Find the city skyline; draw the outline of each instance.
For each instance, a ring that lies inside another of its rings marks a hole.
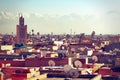
[[[82,33],[91,34],[93,30],[94,32],[95,30],[96,34],[120,34],[119,30],[120,28],[120,21],[119,23],[120,17],[120,8],[119,10],[120,4],[119,6],[120,1],[118,0],[8,0],[0,0],[0,33],[12,33],[16,34],[16,25],[19,24],[19,13],[22,13],[25,19],[25,25],[28,25],[28,34],[33,28],[36,33],[39,32],[41,33],[39,34],[47,34],[52,32],[55,34],[72,33],[73,35],[74,31],[77,35],[78,34]]]

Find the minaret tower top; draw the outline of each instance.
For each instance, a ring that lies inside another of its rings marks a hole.
[[[19,25],[22,25],[23,27],[24,23],[24,19],[22,14],[20,12],[19,17]]]

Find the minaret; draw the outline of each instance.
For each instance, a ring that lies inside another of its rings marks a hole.
[[[20,15],[19,18],[19,25],[16,26],[17,38],[17,42],[18,44],[22,44],[26,45],[27,41],[27,25],[24,25],[24,19],[22,15]]]

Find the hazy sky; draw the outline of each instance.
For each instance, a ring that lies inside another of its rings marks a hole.
[[[25,24],[29,25],[28,26],[28,33],[31,32],[32,29],[34,29],[35,33],[40,32],[40,34],[44,34],[45,33],[47,34],[53,32],[54,34],[58,34],[69,33],[72,29],[72,33],[80,34],[81,33],[91,34],[92,31],[95,31],[97,35],[98,34],[102,33],[103,34],[120,34],[120,0],[0,0],[0,33],[12,33],[16,34],[16,26],[18,23],[18,18],[19,18],[18,14],[21,13],[22,13],[25,18]]]

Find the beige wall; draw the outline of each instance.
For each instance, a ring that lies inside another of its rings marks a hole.
[[[1,50],[12,50],[13,48],[13,46],[11,45],[1,45]]]

